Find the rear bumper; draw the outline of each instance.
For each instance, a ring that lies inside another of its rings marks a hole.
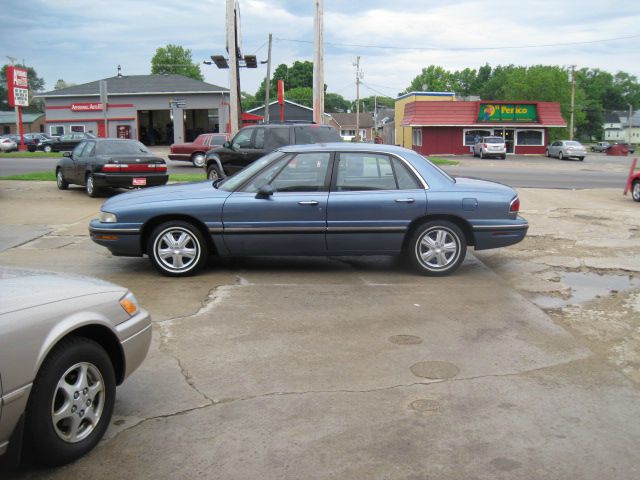
[[[94,173],[94,181],[96,186],[101,187],[128,188],[136,188],[139,186],[133,185],[133,179],[144,178],[146,179],[146,183],[143,187],[159,186],[167,183],[169,176],[168,174],[159,174],[155,173],[151,174],[145,172],[140,174],[130,173],[125,174],[119,173],[114,174],[98,173]]]
[[[527,221],[521,217],[518,217],[514,220],[508,220],[503,222],[483,223],[472,225],[472,228],[475,241],[475,250],[480,250],[503,247],[515,244],[521,241],[525,238],[529,226]]]

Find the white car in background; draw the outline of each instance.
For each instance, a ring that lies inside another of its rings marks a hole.
[[[17,145],[15,141],[8,137],[0,137],[0,151],[4,152],[8,152],[12,151],[17,150]]]
[[[481,137],[473,146],[473,156],[483,158],[494,156],[499,158],[506,159],[506,145],[504,139],[499,136],[488,136],[486,137]]]

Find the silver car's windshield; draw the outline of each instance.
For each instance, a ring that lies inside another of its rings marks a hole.
[[[226,191],[234,191],[241,185],[273,160],[283,155],[282,151],[274,151],[255,161],[248,166],[231,176],[226,178],[215,186],[221,190]]]

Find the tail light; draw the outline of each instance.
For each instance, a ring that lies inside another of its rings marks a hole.
[[[484,143],[486,144],[483,144],[483,148],[487,149],[488,148],[488,144]]]
[[[132,172],[166,172],[167,168],[166,164],[106,164],[102,166],[102,171],[106,173],[110,173],[119,172],[123,173]]]
[[[514,213],[518,213],[520,208],[520,201],[518,197],[515,197],[511,202],[509,212]]]

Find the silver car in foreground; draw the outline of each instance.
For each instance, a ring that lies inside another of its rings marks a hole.
[[[70,275],[0,267],[0,455],[18,459],[24,441],[34,455],[35,461],[46,465],[60,465],[76,459],[91,450],[98,442],[108,427],[115,403],[115,388],[142,363],[147,354],[151,339],[151,319],[149,313],[139,306],[133,294],[125,288],[97,279]]]
[[[554,142],[548,146],[545,153],[547,157],[556,157],[561,160],[571,158],[576,158],[582,162],[587,154],[586,148],[579,142],[570,140],[561,140]]]

